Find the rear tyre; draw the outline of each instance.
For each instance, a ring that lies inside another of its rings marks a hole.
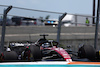
[[[79,48],[78,55],[80,58],[87,58],[91,60],[95,59],[96,53],[95,49],[90,45],[83,45],[83,46]]]
[[[4,51],[4,52],[1,56],[1,60],[4,61],[17,61],[18,60],[18,56],[16,52],[12,51]]]

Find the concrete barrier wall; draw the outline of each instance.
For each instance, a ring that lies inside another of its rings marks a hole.
[[[6,34],[35,34],[35,33],[57,33],[57,27],[52,27],[52,26],[8,26],[6,27]],[[90,26],[90,27],[88,26],[88,27],[87,26],[83,26],[83,27],[62,27],[62,29],[61,29],[62,31],[61,31],[62,33],[94,33],[95,32],[95,26]],[[2,27],[0,26],[0,34],[1,34],[1,29]],[[99,30],[100,30],[100,29]],[[100,31],[99,32],[100,32]]]

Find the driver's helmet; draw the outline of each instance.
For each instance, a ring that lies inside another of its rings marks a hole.
[[[46,48],[50,46],[50,44],[48,43],[44,43],[44,47]]]
[[[42,44],[42,47],[44,47],[44,44]]]
[[[8,52],[12,50],[9,48],[7,48],[6,51],[8,51]]]

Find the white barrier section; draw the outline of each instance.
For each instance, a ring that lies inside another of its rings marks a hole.
[[[40,62],[8,62],[0,63],[0,65],[66,65],[70,62],[62,61],[42,61]]]

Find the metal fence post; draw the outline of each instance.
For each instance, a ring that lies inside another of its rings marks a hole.
[[[99,1],[100,2],[99,0],[98,0],[97,13],[96,25],[95,30],[95,37],[94,44],[94,48],[97,49],[98,39],[98,31],[99,27],[98,29],[99,23],[99,17],[100,5]]]
[[[12,6],[9,6],[8,8],[4,10],[3,19],[2,27],[2,31],[1,35],[2,33],[1,40],[1,52],[4,52],[4,48],[5,36],[6,27],[6,23],[7,13],[11,10]]]
[[[59,17],[58,27],[57,36],[57,42],[60,43],[60,37],[61,27],[61,23],[62,19],[66,16],[67,13],[64,13],[63,15]]]
[[[77,15],[75,15],[75,26],[77,26]]]

